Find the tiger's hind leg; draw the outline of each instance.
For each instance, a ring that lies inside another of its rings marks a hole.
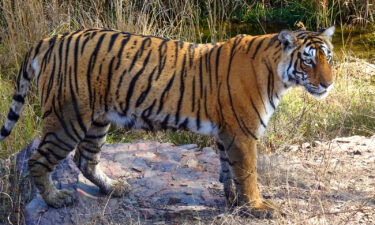
[[[72,123],[66,125],[64,122],[60,122],[56,116],[50,116],[44,120],[44,134],[41,142],[36,152],[31,157],[28,162],[30,175],[43,198],[47,204],[53,207],[58,208],[72,204],[74,200],[73,192],[65,189],[58,190],[53,183],[51,177],[51,173],[59,162],[65,158],[72,151],[78,143],[85,135],[83,130],[74,128]],[[76,132],[70,132],[73,128]],[[62,123],[64,124],[60,127]]]
[[[114,180],[108,177],[101,169],[99,164],[101,147],[105,142],[107,133],[110,126],[109,122],[94,122],[88,131],[85,137],[78,145],[77,149],[75,153],[74,160],[76,164],[86,178],[99,187],[102,192],[118,197],[122,196],[128,193],[129,189],[129,185],[125,181],[119,180]]]

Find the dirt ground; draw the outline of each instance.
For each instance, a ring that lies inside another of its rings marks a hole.
[[[356,224],[375,224],[375,135],[371,137],[352,136],[354,137],[337,138],[328,142],[316,142],[312,144],[305,143],[300,146],[293,146],[276,153],[260,153],[258,161],[259,180],[261,184],[261,189],[264,196],[271,199],[279,205],[281,211],[272,219],[241,218],[234,213],[225,212],[207,221],[197,221],[196,224],[301,224],[325,224],[329,225]]]
[[[301,146],[290,146],[286,153],[262,154],[259,158],[260,181],[262,185],[263,194],[272,198],[279,204],[283,216],[278,216],[275,220],[263,221],[257,221],[261,224],[369,224],[375,224],[375,136],[369,138],[357,136],[343,138],[337,138],[329,142],[322,143],[316,142],[311,145],[306,143]]]

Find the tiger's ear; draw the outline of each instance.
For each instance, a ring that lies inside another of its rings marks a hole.
[[[284,50],[289,51],[293,50],[296,47],[297,43],[297,39],[292,31],[284,30],[279,33],[278,38],[282,44],[284,48]]]
[[[333,35],[335,30],[335,26],[332,26],[328,28],[321,31],[320,36],[322,36],[329,39],[332,38]]]

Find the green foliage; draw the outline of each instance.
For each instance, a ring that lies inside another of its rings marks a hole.
[[[183,131],[174,131],[172,130],[153,132],[137,130],[135,131],[130,131],[123,129],[117,129],[112,127],[110,134],[108,137],[107,142],[110,143],[129,142],[133,142],[141,140],[145,140],[172,143],[176,145],[193,144],[191,143],[197,144],[200,148],[213,145],[213,140],[211,137],[197,134],[191,132]]]
[[[335,0],[331,1],[321,0],[285,0],[267,1],[249,0],[245,6],[246,7],[236,8],[236,11],[232,14],[231,21],[235,23],[240,23],[245,22],[251,24],[256,24],[258,31],[276,31],[285,28],[290,28],[294,27],[296,23],[301,21],[308,29],[315,29],[340,24],[362,26],[375,25],[375,4],[369,4],[366,0],[351,1]],[[272,25],[276,26],[278,28],[274,28]]]
[[[318,24],[320,13],[319,9],[310,1],[303,1],[293,0],[291,1],[287,1],[279,6],[266,6],[260,2],[256,2],[253,6],[247,10],[243,16],[243,22],[260,24],[271,23],[280,25],[284,27],[292,28],[297,22],[301,21],[309,28],[315,28],[321,24]]]

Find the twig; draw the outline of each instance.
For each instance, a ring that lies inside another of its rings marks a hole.
[[[11,197],[8,193],[2,192],[0,192],[0,194],[2,194],[9,198],[11,203],[12,210],[10,211],[13,211],[13,201]],[[14,224],[10,221],[10,215],[7,216],[7,217],[9,224],[13,224],[12,225]]]

